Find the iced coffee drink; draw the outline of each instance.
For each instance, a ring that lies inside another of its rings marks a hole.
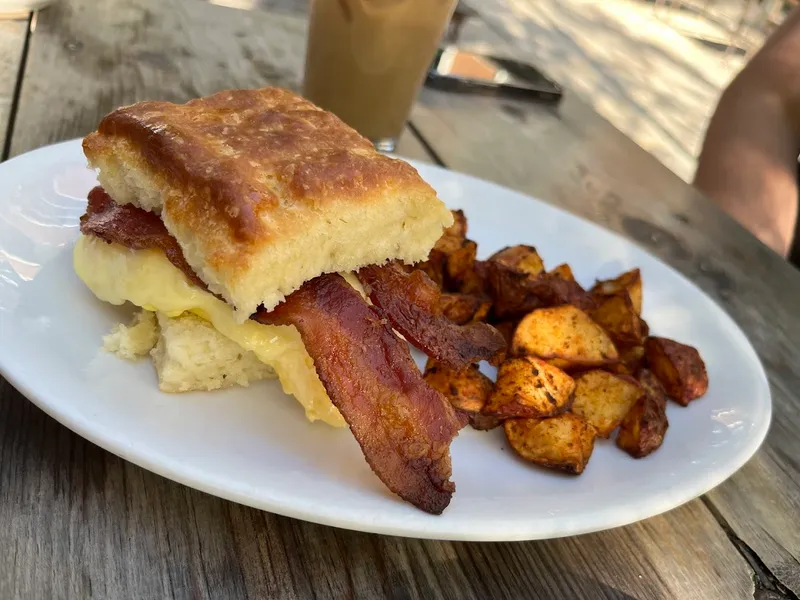
[[[404,125],[443,32],[456,5],[456,0],[312,0],[305,72],[304,95],[323,108],[333,112],[384,150],[391,150]]]

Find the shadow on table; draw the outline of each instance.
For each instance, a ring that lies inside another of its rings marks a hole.
[[[541,0],[533,4],[493,0],[491,10],[482,10],[482,16],[497,33],[513,44],[516,50],[569,88],[584,96],[600,113],[658,157],[685,179],[691,176],[707,118],[713,110],[719,94],[730,76],[737,70],[742,57],[730,56],[728,67],[721,63],[723,55],[689,41],[660,22],[611,4],[604,8],[592,3],[564,2],[560,0]]]

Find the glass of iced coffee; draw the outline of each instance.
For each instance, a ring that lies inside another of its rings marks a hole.
[[[311,0],[310,22],[305,69],[304,95],[319,106],[334,113],[369,139],[381,150],[392,151],[403,128],[441,37],[458,0]]]

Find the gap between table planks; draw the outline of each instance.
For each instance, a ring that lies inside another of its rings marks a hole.
[[[144,597],[304,596],[485,597],[493,592],[503,596],[618,598],[745,598],[753,595],[752,571],[707,509],[699,500],[639,524],[597,534],[542,542],[478,544],[409,540],[349,532],[300,522],[240,506],[178,485],[123,461],[89,443],[57,424],[3,382],[0,390],[0,542],[7,550],[0,559],[0,597]],[[10,147],[13,154],[91,131],[103,115],[118,105],[150,97],[182,101],[228,87],[252,87],[268,83],[297,88],[302,60],[306,22],[298,17],[237,12],[196,2],[116,1],[65,0],[39,13],[36,33],[32,35]],[[437,112],[431,107],[414,123],[438,153],[443,144],[427,131]],[[424,147],[405,137],[398,152],[425,159]],[[463,147],[463,152],[479,156],[486,138]],[[458,157],[443,149],[448,166],[460,167]],[[517,155],[508,168],[525,168]],[[507,175],[499,168],[494,178]]]
[[[12,115],[14,104],[13,100],[18,92],[17,83],[21,74],[21,67],[29,23],[27,19],[17,19],[13,20],[0,20],[0,161],[4,158],[6,150],[5,144],[7,128]]]

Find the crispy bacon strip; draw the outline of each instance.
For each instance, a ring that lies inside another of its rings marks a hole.
[[[440,514],[449,503],[455,487],[449,479],[451,472],[449,446],[459,429],[459,424],[452,408],[445,398],[426,384],[412,358],[407,345],[394,334],[386,322],[337,274],[321,275],[307,282],[271,312],[260,311],[251,318],[264,324],[293,325],[298,329],[329,397],[347,422],[372,469],[390,490],[426,512]]]
[[[359,269],[358,276],[372,301],[400,333],[412,344],[436,360],[453,369],[461,369],[473,363],[490,359],[506,347],[503,336],[492,327],[482,322],[459,326],[444,317],[439,303],[440,291],[429,277],[421,271],[405,272],[396,262],[381,266],[373,265]]]
[[[170,262],[184,273],[191,282],[204,289],[206,285],[196,274],[187,262],[177,241],[168,231],[159,217],[155,214],[130,204],[118,205],[101,187],[97,186],[91,190],[88,196],[87,212],[80,218],[80,228],[82,233],[95,236],[109,243],[115,242],[133,250],[139,250],[155,248],[163,251]]]

